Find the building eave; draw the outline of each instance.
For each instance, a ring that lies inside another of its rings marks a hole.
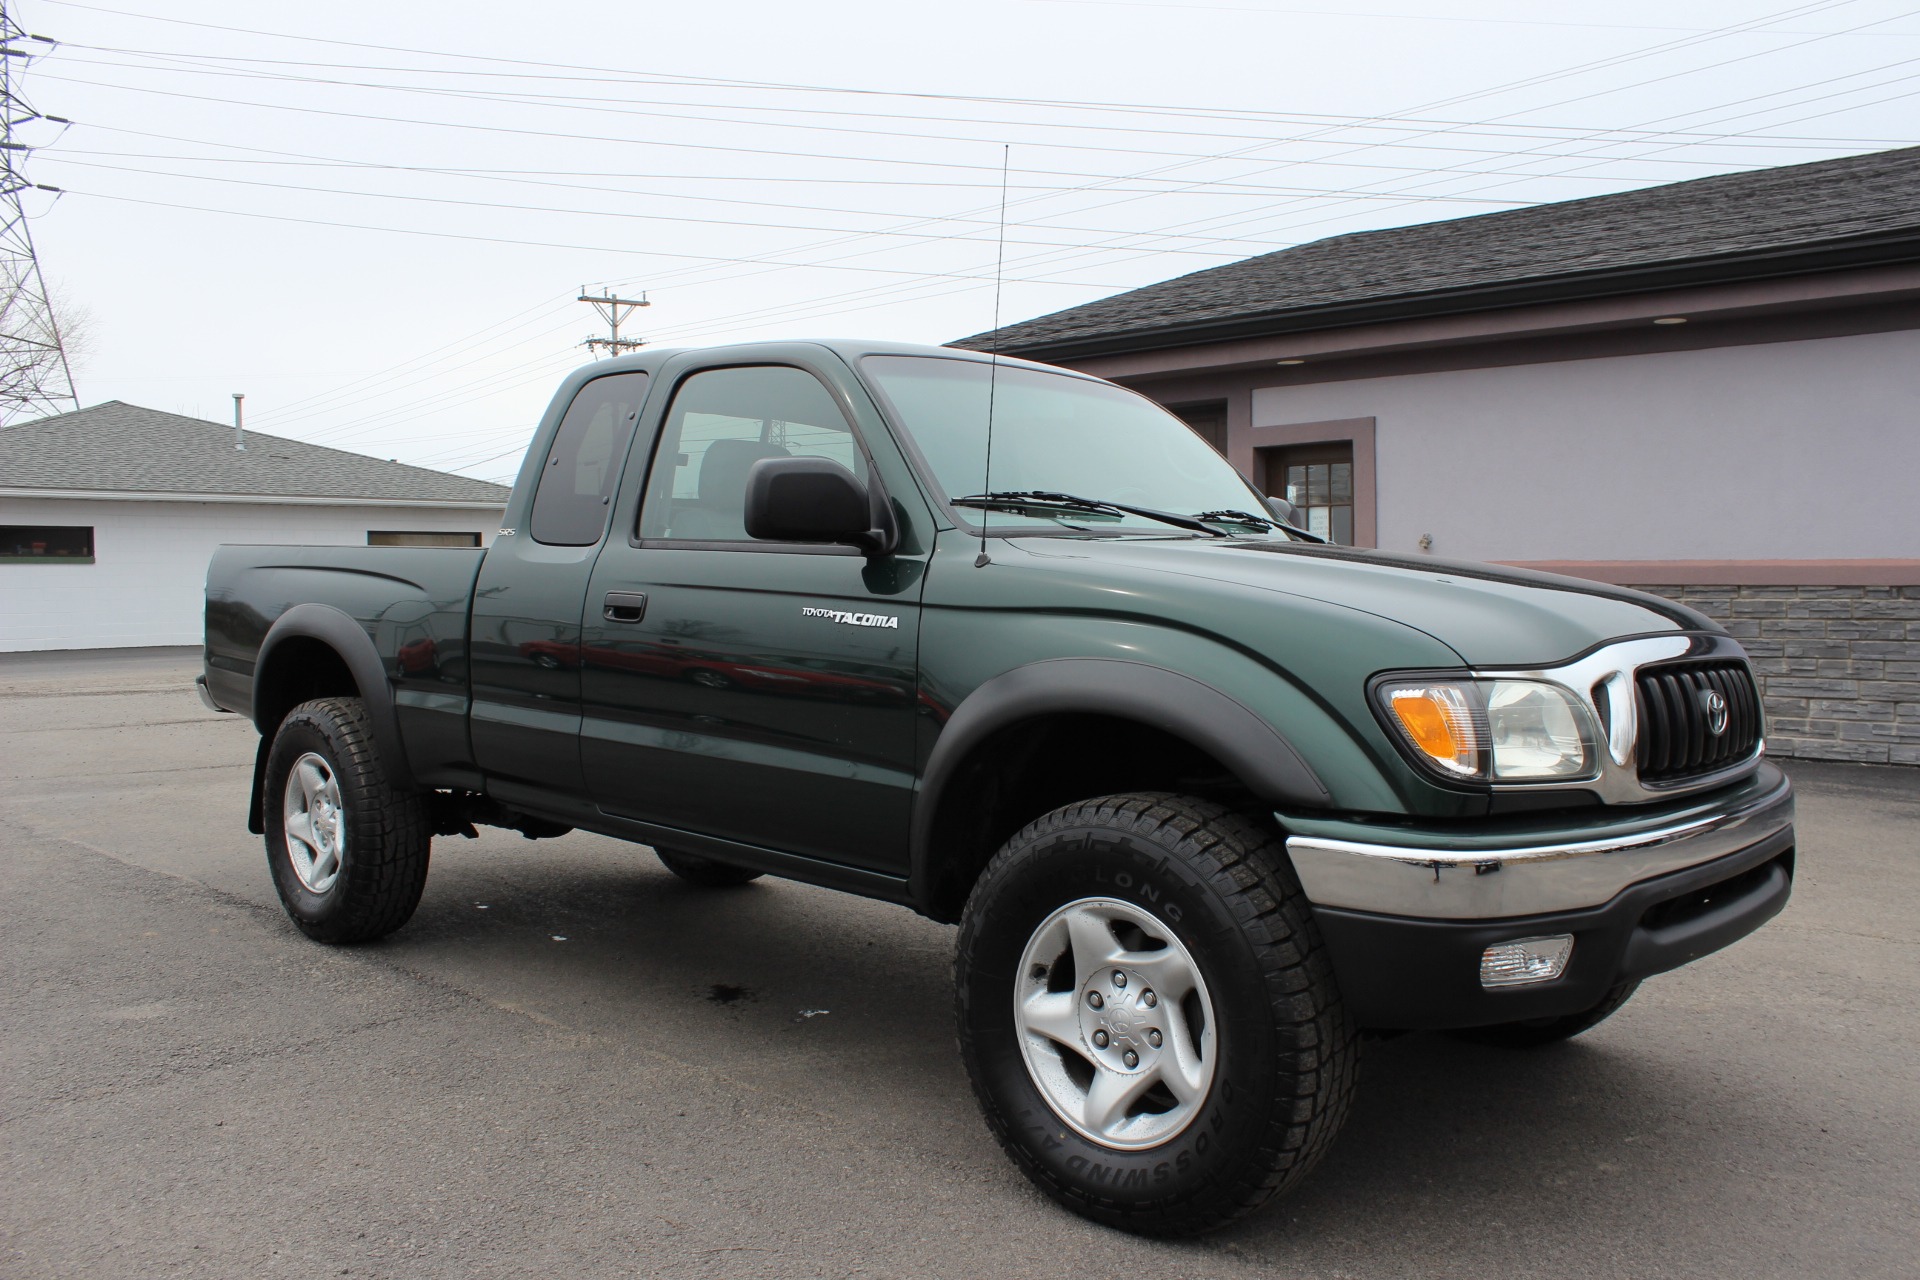
[[[1277,309],[1216,320],[1160,325],[1074,338],[1022,342],[1015,338],[998,345],[998,352],[1043,361],[1066,361],[1383,323],[1613,297],[1706,285],[1737,283],[1920,262],[1920,226],[1890,232],[1761,252],[1720,255],[1651,265],[1578,273],[1314,307]],[[990,349],[979,334],[958,344],[977,350]]]
[[[413,508],[433,510],[503,511],[506,504],[505,499],[498,501],[345,497],[335,496],[199,493],[148,491],[83,490],[45,487],[0,487],[0,498],[94,501],[144,502],[373,508]]]

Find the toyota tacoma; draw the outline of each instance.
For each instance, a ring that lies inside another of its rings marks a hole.
[[[538,427],[496,537],[485,549],[222,547],[208,571],[203,696],[260,731],[249,809],[281,901],[300,930],[323,943],[365,942],[402,927],[422,897],[431,839],[493,824],[541,838],[580,828],[650,847],[676,876],[719,889],[770,874],[891,901],[958,928],[954,967],[959,1047],[989,1129],[1028,1178],[1075,1212],[1130,1231],[1179,1236],[1223,1225],[1294,1187],[1329,1148],[1349,1111],[1363,1031],[1443,1030],[1518,1049],[1573,1037],[1620,1009],[1641,981],[1731,944],[1784,908],[1795,868],[1790,783],[1764,757],[1761,701],[1743,649],[1708,617],[1651,595],[1532,572],[1322,544],[1163,408],[1127,390],[1068,370],[953,349],[836,340],[651,351],[592,364],[565,379]]]

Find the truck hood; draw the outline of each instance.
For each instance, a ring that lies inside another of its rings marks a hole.
[[[1657,596],[1583,580],[1494,565],[1405,556],[1352,548],[1261,540],[1066,539],[1019,538],[1021,549],[1037,556],[1085,561],[1088,569],[1118,573],[1155,572],[1258,589],[1366,612],[1427,633],[1474,666],[1549,666],[1616,638],[1676,631],[1721,631],[1708,617]]]

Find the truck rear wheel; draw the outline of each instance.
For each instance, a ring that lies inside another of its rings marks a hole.
[[[723,888],[743,885],[759,878],[763,873],[683,852],[656,848],[655,853],[663,865],[680,879],[703,888]]]
[[[377,939],[401,927],[412,916],[425,886],[430,852],[430,824],[423,796],[394,787],[381,766],[370,719],[360,698],[323,698],[300,704],[282,720],[270,749],[263,782],[266,852],[276,891],[290,917],[309,938],[328,943],[356,943]]]
[[[1306,902],[1274,831],[1259,818],[1193,797],[1150,793],[1106,797],[1057,809],[1016,834],[988,864],[965,907],[955,963],[960,1044],[977,1098],[992,1131],[1016,1164],[1047,1195],[1086,1217],[1143,1235],[1188,1235],[1226,1225],[1294,1187],[1324,1154],[1344,1122],[1356,1080],[1357,1043]]]

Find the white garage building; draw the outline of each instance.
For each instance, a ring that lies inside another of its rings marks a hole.
[[[240,449],[230,426],[115,401],[0,430],[0,651],[197,644],[202,640],[204,579],[210,555],[222,543],[480,546],[491,540],[510,490],[500,485],[249,431]]]

